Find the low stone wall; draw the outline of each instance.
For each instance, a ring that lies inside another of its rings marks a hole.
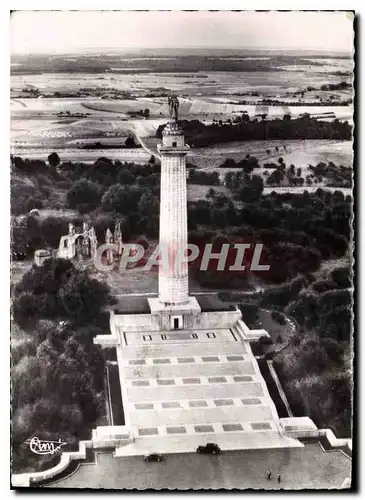
[[[140,332],[143,331],[148,331],[159,330],[159,325],[157,320],[155,316],[151,314],[115,314],[112,310],[110,313],[110,327],[112,335],[117,327],[118,328],[123,331],[133,332],[134,331]]]
[[[228,328],[232,328],[237,322],[241,317],[241,313],[238,309],[234,311],[222,311],[202,313],[198,315],[194,316],[194,323],[193,328],[201,329]]]
[[[331,429],[322,429],[320,430],[319,431],[319,435],[323,437],[326,437],[330,444],[332,448],[344,447],[348,447],[352,452],[352,439],[350,438],[338,438],[336,437]]]
[[[92,435],[92,444],[94,449],[107,448],[113,448],[125,445],[133,442],[133,438],[130,437],[130,432],[126,426],[100,426],[93,430]]]
[[[82,460],[86,459],[86,449],[92,447],[92,441],[80,441],[78,451],[70,452],[63,452],[60,457],[60,462],[55,466],[47,470],[40,472],[17,474],[13,474],[11,478],[11,483],[14,488],[23,487],[27,487],[40,482],[51,479],[65,470],[70,464],[72,460]]]
[[[247,341],[251,342],[258,341],[261,337],[265,337],[270,338],[269,334],[266,330],[262,329],[255,329],[251,330],[242,319],[239,319],[235,325],[235,330],[239,335],[242,341]]]
[[[331,448],[340,448],[347,447],[352,452],[352,438],[337,438],[331,429],[318,429],[312,421],[312,420],[307,417],[294,417],[292,418],[280,419],[283,428],[286,435],[297,438],[315,439],[326,438]]]

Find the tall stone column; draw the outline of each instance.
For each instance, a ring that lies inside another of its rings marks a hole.
[[[176,121],[167,124],[163,132],[162,144],[158,147],[161,157],[160,229],[159,235],[160,253],[159,280],[159,299],[161,303],[177,305],[187,303],[189,299],[188,294],[188,266],[182,257],[182,253],[187,247],[187,206],[186,183],[186,158],[189,148],[184,142],[183,132]]]

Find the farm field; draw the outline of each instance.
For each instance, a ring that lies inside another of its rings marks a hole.
[[[84,109],[80,99],[22,99],[27,108],[20,107],[12,108],[11,135],[11,148],[12,154],[30,158],[39,158],[44,159],[54,150],[58,150],[64,161],[93,161],[101,156],[108,156],[114,160],[143,162],[148,161],[149,155],[142,151],[136,151],[116,149],[84,151],[76,148],[84,144],[97,141],[107,143],[115,142],[121,144],[130,133],[134,132],[143,138],[154,137],[158,126],[166,122],[167,104],[159,105],[162,111],[157,111],[164,118],[136,119],[127,119],[124,114],[146,106],[153,111],[152,101],[141,100],[135,101],[99,101],[95,109],[91,112],[89,107]],[[328,141],[252,141],[217,145],[207,148],[194,148],[189,160],[202,168],[215,168],[224,162],[225,158],[241,159],[242,155],[253,154],[262,162],[275,161],[280,155],[287,164],[294,163],[297,167],[329,160],[349,167],[352,163],[352,150],[350,142]],[[218,103],[210,103],[194,99],[189,102],[190,111],[186,113],[186,117],[195,118],[205,122],[211,122],[214,115],[211,110],[218,109],[225,110],[229,105]],[[323,112],[330,110],[340,118],[346,115],[348,119],[353,111],[347,107],[324,107]],[[61,109],[69,111],[72,116],[78,113],[90,112],[92,116],[72,117],[63,117],[55,116]],[[310,107],[292,107],[294,116],[311,111]],[[280,107],[273,107],[272,116],[283,116],[285,111]],[[241,111],[247,111],[253,118],[255,111],[254,106],[241,106]],[[229,109],[214,116],[225,119],[233,114]],[[280,151],[275,152],[275,146],[279,147]],[[283,149],[283,145],[287,146],[287,153]],[[180,108],[184,109],[184,100]],[[118,115],[117,108],[122,114]],[[20,106],[18,99],[16,106]],[[317,112],[315,106],[312,111]]]
[[[230,56],[231,64],[259,64],[256,71],[214,71],[207,69],[182,72],[176,57],[127,57],[114,55],[110,60],[110,71],[93,72],[22,72],[17,61],[12,61],[11,94],[11,153],[25,158],[46,160],[51,151],[57,151],[62,161],[68,161],[92,163],[102,155],[117,160],[145,164],[153,153],[157,155],[156,131],[168,118],[167,94],[177,92],[180,101],[179,116],[183,119],[196,119],[208,124],[216,120],[226,121],[246,112],[252,119],[265,113],[268,120],[282,117],[288,113],[294,118],[304,113],[326,120],[338,119],[352,122],[353,106],[307,106],[306,102],[350,99],[352,92],[351,88],[329,91],[320,90],[321,85],[339,83],[350,79],[353,63],[350,59],[336,58],[299,57],[289,64],[290,59],[264,55],[250,56]],[[216,169],[228,158],[241,161],[247,154],[257,156],[262,172],[266,162],[277,162],[280,156],[287,165],[293,164],[307,174],[307,166],[330,161],[336,164],[351,167],[353,158],[351,141],[273,141],[269,140],[219,144],[204,148],[192,148],[188,161],[208,172]],[[149,149],[123,149],[119,147],[130,134],[139,137]],[[283,104],[276,106],[257,104],[263,98],[280,100]],[[194,200],[199,187],[189,185],[189,197]],[[102,147],[96,149],[82,149],[83,145],[100,142]],[[229,169],[219,169],[221,181]],[[155,72],[156,64],[170,70]],[[149,109],[148,119],[137,114]],[[115,149],[103,149],[104,145],[115,145]],[[90,63],[94,70],[95,58],[90,58]],[[42,94],[38,97],[32,94],[35,90]],[[304,188],[289,188],[301,192]],[[317,183],[311,190],[323,185]],[[203,61],[202,68],[210,65]],[[201,186],[200,191],[205,191],[205,186]],[[281,186],[280,191],[289,189]],[[61,93],[69,93],[64,98]],[[265,188],[265,193],[273,189]]]
[[[314,192],[319,188],[325,189],[331,192],[339,191],[343,192],[344,196],[348,195],[352,196],[352,188],[340,188],[328,187],[321,183],[319,183],[311,186],[282,186],[264,187],[263,194],[268,194],[275,191],[277,193],[284,193],[288,192],[300,194],[307,190],[310,194]],[[232,195],[231,194],[230,190],[223,186],[205,186],[193,184],[188,184],[187,191],[187,198],[189,202],[197,201],[201,199],[205,199],[206,194],[211,187],[218,193],[222,193],[228,196]]]
[[[228,61],[234,64],[247,63],[251,66],[258,62],[255,72],[251,70],[233,71],[213,71],[207,67],[206,60],[199,64],[198,58],[194,62],[194,71],[182,71],[181,62],[178,57],[159,57],[155,55],[148,58],[139,57],[132,59],[119,54],[115,60],[120,64],[111,64],[107,72],[86,72],[58,73],[54,71],[50,80],[48,72],[39,72],[35,74],[21,73],[21,69],[13,64],[12,87],[13,92],[22,90],[26,85],[32,85],[46,92],[68,90],[78,90],[92,86],[107,91],[113,88],[123,91],[139,92],[142,96],[145,92],[163,88],[188,95],[210,95],[214,92],[224,94],[244,92],[252,90],[257,91],[264,96],[283,95],[288,92],[305,89],[309,84],[318,89],[321,85],[328,83],[329,75],[332,82],[341,82],[344,74],[351,74],[353,63],[351,59],[333,58],[326,60],[322,58],[313,58],[294,60],[292,64],[274,57],[267,57],[264,61],[262,57],[230,57]],[[165,71],[154,72],[155,63],[164,65]],[[269,79],[267,70],[271,70]],[[94,66],[93,60],[90,67]]]
[[[279,157],[283,158],[284,162],[288,165],[292,163],[296,166],[304,167],[310,164],[314,165],[322,161],[333,161],[333,163],[351,167],[353,154],[351,141],[340,141],[322,140],[302,141],[292,140],[270,141],[263,141],[234,142],[226,144],[217,145],[205,148],[196,148],[192,150],[191,158],[191,162],[208,171],[216,168],[223,163],[226,158],[231,158],[237,161],[242,159],[248,154],[256,157],[261,165],[268,162],[277,162]],[[228,171],[224,167],[223,171]]]
[[[145,152],[142,148],[138,149],[127,149],[123,150],[113,149],[99,149],[87,150],[71,148],[63,148],[61,149],[57,149],[61,161],[66,162],[68,161],[75,162],[94,163],[99,157],[106,157],[112,160],[118,160],[126,162],[131,162],[145,164],[149,160],[151,155]],[[38,147],[36,148],[14,148],[12,152],[14,155],[18,155],[24,158],[33,159],[40,159],[46,161],[48,156],[55,148]]]

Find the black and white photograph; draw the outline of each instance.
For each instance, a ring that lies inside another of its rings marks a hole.
[[[13,10],[10,16],[10,211],[10,217],[11,489],[74,490],[267,490],[353,490],[354,362],[355,171],[355,11],[61,10]]]

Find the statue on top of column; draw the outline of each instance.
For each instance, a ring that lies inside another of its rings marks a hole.
[[[179,103],[178,99],[176,95],[172,95],[168,97],[168,101],[169,111],[170,117],[176,121],[178,120],[178,115]]]

